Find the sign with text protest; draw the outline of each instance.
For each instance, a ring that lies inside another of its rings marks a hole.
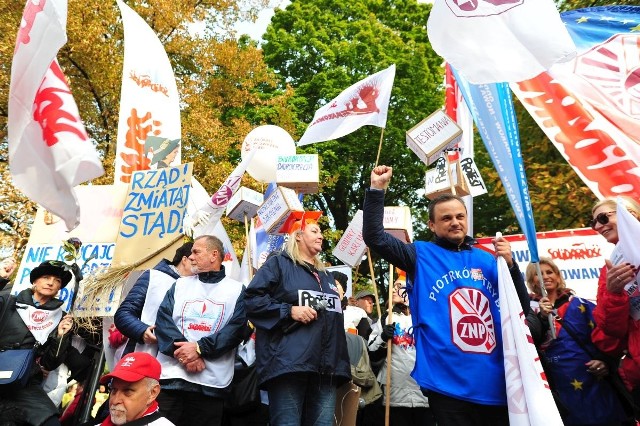
[[[611,244],[590,228],[536,233],[540,257],[550,257],[558,266],[568,288],[573,289],[578,296],[596,302],[597,287],[600,270],[605,263],[605,259],[609,259],[615,246]],[[520,270],[524,274],[531,258],[526,239],[522,234],[504,236],[511,244],[514,261],[518,263]],[[477,238],[481,248],[493,251],[492,237]]]
[[[362,237],[363,215],[362,210],[358,210],[336,246],[332,252],[332,255],[351,267],[356,267],[361,263],[364,252],[367,247]]]
[[[112,264],[118,267],[132,264],[163,248],[172,240],[182,235],[184,217],[186,213],[191,181],[192,169],[192,163],[172,167],[134,172],[128,187],[116,242],[116,250]]]
[[[114,254],[116,237],[122,214],[122,207],[126,192],[126,186],[98,185],[79,186],[75,189],[81,209],[80,225],[68,233],[64,222],[41,207],[37,211],[30,236],[12,288],[12,294],[16,294],[31,285],[29,277],[31,270],[46,260],[55,260],[64,261],[64,252],[62,248],[62,242],[72,237],[78,238],[83,242],[78,263],[82,268],[82,274],[86,276],[100,267],[106,267],[110,265]],[[68,311],[73,294],[74,279],[66,287],[61,290],[58,296],[65,304],[63,308]],[[84,264],[89,258],[93,259]]]

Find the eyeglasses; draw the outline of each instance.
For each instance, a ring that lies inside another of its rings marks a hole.
[[[617,212],[615,211],[611,211],[607,212],[603,212],[598,214],[595,218],[590,221],[590,226],[595,230],[596,223],[600,223],[601,225],[605,225],[609,223],[609,217],[613,214]]]
[[[398,295],[404,299],[406,299],[407,295],[407,293],[406,286],[399,284],[401,283],[395,283],[394,286],[395,291]]]

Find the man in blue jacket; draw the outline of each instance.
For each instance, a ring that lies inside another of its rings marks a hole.
[[[438,426],[464,425],[509,426],[506,396],[506,388],[498,293],[498,279],[497,262],[492,254],[472,246],[477,242],[467,235],[467,210],[461,198],[451,194],[440,195],[429,203],[429,228],[436,235],[433,242],[417,241],[411,244],[406,244],[385,232],[383,227],[384,195],[392,175],[392,167],[376,166],[371,173],[371,187],[367,191],[364,205],[363,235],[365,243],[386,260],[407,272],[407,291],[410,302],[416,351],[416,363],[412,376],[428,398]],[[528,293],[517,264],[513,259],[508,241],[498,237],[494,242],[496,254],[505,258],[516,287],[524,313],[529,313]]]
[[[188,276],[194,273],[191,268],[191,263],[188,259],[193,243],[189,242],[184,244],[176,250],[173,260],[162,259],[155,267],[142,273],[129,292],[115,313],[114,320],[117,329],[129,339],[122,356],[135,351],[151,353],[154,357],[157,353],[157,340],[154,332],[157,310],[167,291],[176,280],[182,276]]]

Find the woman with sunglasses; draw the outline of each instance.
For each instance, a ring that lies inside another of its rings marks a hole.
[[[633,391],[635,402],[639,407],[640,383],[640,322],[634,319],[631,314],[630,298],[625,289],[630,284],[636,279],[638,267],[622,260],[614,248],[611,260],[607,260],[600,273],[597,296],[597,305],[594,311],[594,317],[597,325],[592,332],[592,339],[598,348],[609,355],[617,357],[623,357],[620,364],[619,372],[628,390]],[[617,202],[613,197],[597,202],[592,209],[591,227],[610,243],[617,245],[619,239],[617,223]],[[629,197],[620,197],[627,209],[636,219],[640,219],[640,204]]]
[[[71,345],[70,331],[73,324],[72,317],[64,312],[62,308],[63,302],[55,297],[60,289],[71,281],[72,275],[70,269],[62,262],[50,260],[42,263],[30,272],[32,287],[22,291],[15,296],[0,298],[0,312],[4,312],[0,322],[0,350],[31,349],[35,350],[35,359],[30,372],[30,376],[25,387],[7,390],[0,386],[0,423],[5,424],[2,420],[4,415],[11,413],[20,415],[19,419],[27,425],[60,425],[57,415],[58,410],[42,387],[43,376],[64,362]]]

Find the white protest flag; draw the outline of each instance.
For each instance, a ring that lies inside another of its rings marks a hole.
[[[524,314],[515,287],[505,260],[500,256],[498,260],[498,285],[500,309],[508,408],[510,425],[515,426],[536,426],[559,425],[563,424],[554,401],[528,327],[525,323]]]
[[[517,82],[532,78],[551,67],[555,63],[568,60],[575,56],[576,49],[575,45],[561,20],[553,0],[484,0],[470,1],[448,0],[435,0],[427,25],[428,36],[433,49],[466,78],[472,84],[482,84],[500,82]]]
[[[193,234],[194,238],[202,235],[214,235],[214,229],[225,211],[226,207],[230,200],[240,187],[242,177],[257,151],[257,149],[249,153],[231,173],[226,180],[212,196],[204,203],[203,203],[191,217],[193,224]]]
[[[121,0],[116,0],[122,15],[124,30],[124,57],[114,177],[115,183],[129,183],[133,171],[146,170],[155,167],[173,166],[181,164],[180,151],[181,131],[179,97],[174,74],[165,50],[156,34],[141,17]]]
[[[640,222],[628,210],[622,198],[617,197],[617,221],[619,241],[613,251],[610,258],[612,263],[616,265],[626,262],[636,265],[640,264],[640,251],[637,246],[637,242],[640,237]],[[624,287],[625,291],[629,297],[630,311],[630,316],[637,321],[640,320],[640,273],[638,273],[635,280]]]
[[[321,108],[317,110],[312,121],[299,141],[298,146],[340,138],[356,130],[365,125],[371,125],[384,128],[386,124],[389,102],[395,74],[395,64],[388,68],[370,76],[349,87],[334,99]]]
[[[45,2],[36,2],[29,0],[26,4],[17,37],[12,66],[9,96],[8,130],[9,162],[13,184],[34,201],[40,204],[46,209],[63,219],[69,231],[79,224],[80,209],[73,187],[100,176],[104,173],[98,154],[88,137],[66,79],[56,59],[57,52],[66,42],[67,0],[49,0]]]
[[[640,239],[635,239],[640,237],[640,221],[629,212],[622,198],[618,197],[617,200],[617,221],[619,241],[616,247],[615,252],[619,251],[624,261],[629,262],[634,265],[640,265],[640,251],[638,248],[637,243]]]

